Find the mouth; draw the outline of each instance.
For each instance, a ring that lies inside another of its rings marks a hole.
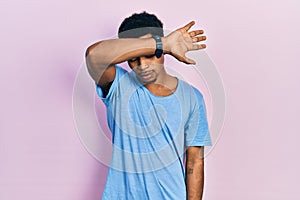
[[[152,77],[153,71],[149,71],[145,72],[139,73],[137,74],[145,80],[150,79]]]

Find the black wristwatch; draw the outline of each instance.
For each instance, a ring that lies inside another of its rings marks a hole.
[[[161,37],[156,35],[151,36],[154,38],[156,42],[156,46],[155,55],[158,59],[159,58],[161,57],[163,53],[163,49]]]

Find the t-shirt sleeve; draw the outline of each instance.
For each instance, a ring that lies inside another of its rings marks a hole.
[[[117,65],[116,66],[116,73],[115,78],[111,85],[109,90],[106,96],[104,96],[104,92],[102,88],[98,85],[96,85],[96,92],[97,94],[104,103],[106,104],[111,101],[111,100],[113,97],[117,86],[120,79],[123,75],[127,73],[127,71],[126,70],[122,68]]]
[[[195,95],[196,96],[196,100],[193,105],[192,108],[190,115],[185,126],[185,145],[188,146],[210,146],[212,145],[207,118],[205,105],[202,94],[197,90],[198,89],[193,88],[194,94],[191,96]]]

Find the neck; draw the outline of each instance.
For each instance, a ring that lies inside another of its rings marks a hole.
[[[155,82],[144,85],[152,94],[159,96],[167,96],[171,94],[176,90],[178,82],[177,78],[174,77],[168,74],[167,74],[165,70],[163,70],[160,75]]]

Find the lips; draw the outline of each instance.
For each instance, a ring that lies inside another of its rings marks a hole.
[[[145,79],[150,78],[153,72],[154,71],[149,71],[145,72],[139,73],[139,76],[143,77],[143,79]]]

